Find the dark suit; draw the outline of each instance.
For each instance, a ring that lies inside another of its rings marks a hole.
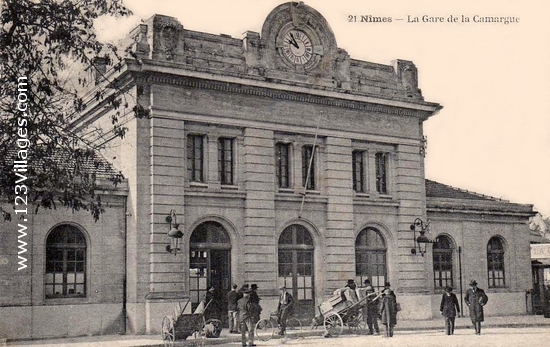
[[[237,303],[239,298],[239,295],[236,290],[232,290],[228,292],[227,296],[228,308],[228,312],[229,328],[230,332],[234,332],[238,331],[237,307]]]
[[[454,293],[447,292],[443,294],[440,305],[440,309],[441,313],[445,318],[445,322],[446,334],[449,335],[454,334],[454,328],[455,318],[457,314],[460,310],[458,300]]]
[[[242,298],[238,300],[237,304],[238,318],[241,334],[242,346],[246,345],[246,334],[248,331],[248,339],[249,345],[253,345],[254,341],[254,326],[252,323],[252,316],[250,312],[250,296],[247,295]]]
[[[480,334],[481,324],[484,320],[483,306],[485,306],[488,301],[488,297],[482,289],[475,287],[471,287],[473,288],[468,289],[466,295],[464,299],[470,311],[470,317],[473,324],[476,330],[476,334]]]
[[[379,310],[379,313],[381,317],[381,323],[385,325],[386,329],[386,337],[393,337],[393,332],[394,326],[397,321],[397,303],[394,295],[388,294],[390,295],[384,295],[381,299]]]

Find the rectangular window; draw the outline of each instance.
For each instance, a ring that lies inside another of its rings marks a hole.
[[[488,280],[489,288],[505,287],[505,282],[504,259],[504,252],[493,252],[488,254]]]
[[[433,254],[434,283],[434,288],[443,288],[446,286],[453,286],[452,265],[452,249],[434,249]]]
[[[356,192],[360,193],[364,193],[365,189],[364,170],[365,170],[364,163],[364,151],[352,151],[352,159],[353,181],[353,187]]]
[[[232,185],[234,182],[234,171],[233,164],[234,160],[233,145],[233,139],[229,138],[218,138],[218,165],[219,177],[221,184],[226,185]]]
[[[194,182],[204,182],[204,151],[203,147],[204,137],[203,135],[188,135],[187,142],[187,169],[188,177],[189,181]]]
[[[302,146],[302,186],[306,187],[306,189],[311,190],[315,190],[315,164],[314,151],[314,147],[310,145]]]
[[[281,188],[290,188],[290,144],[276,143],[276,170],[278,185]]]
[[[375,154],[376,176],[376,187],[377,191],[381,194],[388,194],[387,187],[387,171],[388,153],[379,152]]]

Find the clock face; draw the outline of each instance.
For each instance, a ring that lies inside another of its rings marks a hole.
[[[309,37],[303,32],[299,30],[292,29],[287,32],[284,36],[283,41],[282,54],[287,60],[293,64],[299,65],[303,65],[308,63],[312,59],[313,55],[313,45]]]

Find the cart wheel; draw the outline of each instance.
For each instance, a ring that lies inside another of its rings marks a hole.
[[[361,330],[367,329],[366,328],[366,324],[364,320],[363,316],[361,312],[357,312],[357,313],[351,315],[348,319],[347,324],[349,329],[351,333],[357,334]]]
[[[170,347],[174,346],[175,336],[174,323],[171,317],[167,316],[165,316],[162,321],[161,332],[161,336],[165,347]]]
[[[326,334],[329,336],[337,337],[338,336],[343,332],[343,321],[341,317],[338,313],[333,313],[324,318],[324,326]]]
[[[273,336],[275,332],[275,328],[272,323],[270,319],[264,318],[258,321],[255,326],[255,334],[258,339],[262,341],[269,341]]]
[[[302,326],[300,320],[294,317],[290,317],[292,318],[287,319],[286,331],[286,335],[290,337],[293,337],[298,338],[302,337]]]

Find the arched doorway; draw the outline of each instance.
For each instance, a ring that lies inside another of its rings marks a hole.
[[[355,243],[356,275],[356,280],[360,285],[367,277],[371,282],[372,286],[377,290],[382,290],[387,279],[387,263],[386,259],[387,249],[386,244],[382,235],[377,229],[371,227],[367,227],[360,232],[357,237]]]
[[[231,245],[229,236],[226,230],[219,222],[209,221],[200,224],[193,231],[190,237],[189,250],[189,275],[190,285],[189,289],[193,311],[199,303],[205,296],[208,289],[214,286],[215,290],[215,296],[220,309],[220,318],[225,324],[227,320],[227,311],[226,294],[231,286],[231,270],[230,266],[231,262]]]
[[[279,237],[278,246],[278,286],[285,285],[288,290],[293,296],[295,300],[295,316],[298,318],[310,318],[316,315],[314,300],[314,279],[313,275],[314,271],[313,261],[314,257],[314,247],[311,235],[307,229],[300,225],[291,225],[285,229]]]

